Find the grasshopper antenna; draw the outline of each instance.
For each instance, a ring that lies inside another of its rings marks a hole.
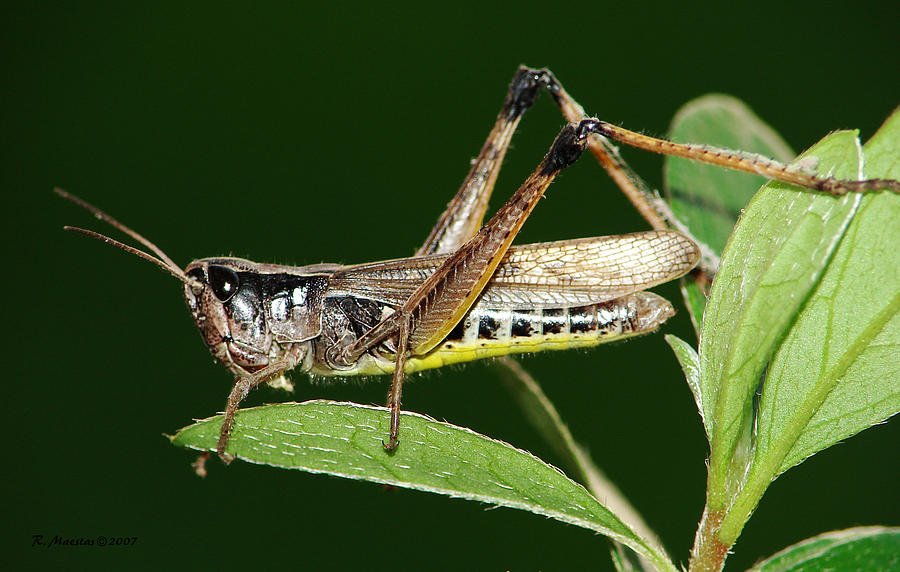
[[[60,188],[55,188],[54,192],[62,198],[71,202],[89,211],[97,218],[106,222],[143,245],[157,255],[156,257],[146,252],[94,231],[70,226],[63,226],[64,230],[74,232],[88,236],[137,256],[155,264],[184,283],[190,285],[194,283],[193,279],[188,278],[180,267],[176,264],[158,247],[140,234],[94,206]]]

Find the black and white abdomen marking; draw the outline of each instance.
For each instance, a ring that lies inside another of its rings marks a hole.
[[[654,329],[674,312],[668,302],[652,294],[642,292],[633,295],[603,303],[577,307],[528,310],[510,309],[483,309],[476,307],[456,326],[443,343],[445,349],[451,349],[447,346],[484,347],[501,344],[511,345],[573,342],[583,338],[603,338],[607,337],[616,338],[643,333]]]

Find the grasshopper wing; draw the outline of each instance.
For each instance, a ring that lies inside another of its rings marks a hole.
[[[501,263],[476,304],[490,307],[543,308],[588,305],[615,299],[681,277],[696,265],[700,256],[698,246],[684,235],[669,231],[650,231],[628,234],[513,246]],[[443,262],[447,255],[429,255],[344,267],[330,278],[329,295],[345,294],[378,300],[398,306]]]

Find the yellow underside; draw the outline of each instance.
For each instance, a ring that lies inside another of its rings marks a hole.
[[[476,360],[513,354],[590,347],[613,341],[617,341],[631,337],[636,334],[613,335],[600,337],[593,334],[558,334],[530,337],[524,337],[513,340],[489,340],[479,339],[475,343],[445,342],[424,356],[410,356],[406,363],[405,372],[408,373]],[[314,371],[310,373],[321,375],[338,375],[343,376],[392,374],[394,370],[394,362],[387,359],[379,359],[366,354],[351,370],[333,371]]]

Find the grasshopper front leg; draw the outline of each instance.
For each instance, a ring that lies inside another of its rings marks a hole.
[[[387,338],[397,336],[397,356],[390,394],[391,424],[389,439],[385,446],[390,452],[399,445],[400,400],[406,359],[409,355],[423,355],[438,345],[470,309],[488,282],[526,220],[550,184],[562,169],[573,163],[581,155],[587,144],[587,137],[598,129],[598,121],[589,119],[564,127],[539,166],[513,195],[471,239],[458,249],[421,284],[401,307],[367,332],[342,352],[342,359],[350,364],[368,350]]]
[[[281,359],[250,375],[236,377],[232,390],[227,400],[223,421],[217,443],[217,454],[225,464],[229,464],[235,457],[226,451],[235,416],[240,404],[247,396],[251,390],[261,384],[278,377],[284,372],[294,368],[300,359],[300,346],[296,345]]]

